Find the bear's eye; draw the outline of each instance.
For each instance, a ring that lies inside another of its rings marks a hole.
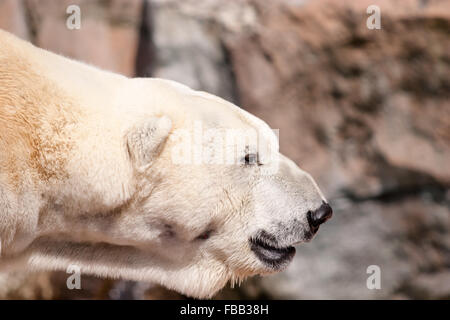
[[[207,240],[211,235],[213,231],[214,230],[208,230],[204,232],[203,233],[196,237],[196,239],[201,240]]]
[[[258,159],[258,154],[256,153],[249,153],[247,154],[246,154],[243,161],[245,165],[252,165],[259,164]]]

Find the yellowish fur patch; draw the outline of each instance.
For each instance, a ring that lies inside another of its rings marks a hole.
[[[0,32],[0,172],[6,172],[9,185],[18,189],[28,177],[34,182],[40,181],[48,182],[54,179],[64,178],[67,174],[65,168],[67,156],[73,145],[70,136],[70,126],[75,123],[76,113],[70,98],[54,83],[39,75],[39,71],[26,57],[25,52],[17,42],[12,43],[5,34]]]

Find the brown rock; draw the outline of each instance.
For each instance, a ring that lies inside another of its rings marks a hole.
[[[414,188],[424,184],[436,183],[449,186],[450,179],[450,106],[448,102],[450,85],[450,42],[448,36],[450,23],[449,4],[444,1],[431,1],[424,8],[421,1],[407,1],[397,6],[388,1],[376,1],[381,8],[382,30],[369,30],[366,26],[366,7],[374,1],[311,1],[302,6],[290,6],[282,2],[256,2],[260,26],[250,35],[238,35],[227,42],[230,50],[242,106],[264,119],[274,128],[280,128],[281,149],[317,178],[330,196],[349,192],[359,197],[368,197],[381,194],[393,188]]]
[[[25,0],[31,15],[29,22],[33,31],[35,44],[49,50],[99,67],[108,70],[131,76],[135,75],[135,61],[137,53],[139,37],[139,29],[141,22],[141,14],[142,0],[112,0],[108,1],[68,0],[59,1],[47,0]],[[79,5],[81,12],[81,28],[72,30],[67,28],[66,21],[69,16],[66,12],[68,5]]]
[[[0,28],[15,34],[24,39],[29,40],[30,36],[26,19],[27,19],[27,12],[23,0],[0,0]]]

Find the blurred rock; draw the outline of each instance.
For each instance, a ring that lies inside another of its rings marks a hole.
[[[79,0],[64,0],[60,1],[50,0],[25,0],[30,19],[28,21],[34,43],[40,47],[99,67],[108,70],[131,76],[135,75],[135,65],[138,46],[141,17],[142,0],[115,0],[101,1]],[[68,5],[79,5],[81,13],[81,28],[72,30],[67,28],[66,21],[69,16],[66,12]]]
[[[144,282],[124,281],[117,281],[111,289],[108,294],[108,298],[115,300],[175,300],[186,299],[186,297],[178,293],[165,288],[159,285]]]
[[[151,2],[151,7],[153,23],[153,40],[156,50],[156,62],[153,66],[152,76],[178,81],[195,89],[210,92],[231,101],[236,101],[233,75],[228,63],[228,54],[225,50],[221,33],[221,25],[216,23],[212,15],[222,11],[222,15],[233,7],[235,11],[239,12],[236,4],[225,2],[221,4],[216,1],[182,1],[160,0]],[[236,19],[227,23],[232,26],[236,26]],[[245,2],[239,1],[244,5],[241,9],[245,12]],[[225,15],[224,20],[231,15]]]
[[[0,0],[0,28],[11,32],[24,39],[29,40],[30,36],[28,27],[26,19],[27,19],[27,13],[26,8],[23,0]]]
[[[414,292],[414,294],[417,299],[421,299],[438,298],[444,300],[450,300],[450,272],[449,270],[436,273],[423,275],[423,276],[413,279],[402,288],[403,291]]]
[[[67,284],[67,279],[72,275],[64,272],[29,272],[17,271],[10,273],[0,273],[0,299],[25,299],[29,300],[44,299],[59,299],[57,300],[66,299],[76,300],[83,299],[110,299],[110,293],[113,289],[115,284],[113,280],[99,278],[87,275],[81,275],[81,289],[68,289]]]
[[[50,280],[51,272],[33,273],[13,272],[15,273],[0,273],[0,299],[25,299],[29,300],[42,299],[52,299],[54,296],[54,289]]]
[[[313,174],[321,183],[329,194],[350,194],[356,197],[369,197],[382,194],[388,190],[404,188],[419,188],[425,184],[450,184],[450,105],[448,101],[450,85],[450,44],[448,36],[450,17],[450,2],[436,0],[424,7],[421,1],[408,1],[397,6],[387,1],[375,1],[381,8],[383,30],[370,30],[366,28],[366,7],[374,1],[314,1],[300,7],[288,6],[282,3],[255,1],[261,26],[250,35],[228,41],[242,106],[266,120],[274,128],[280,128],[281,149]]]

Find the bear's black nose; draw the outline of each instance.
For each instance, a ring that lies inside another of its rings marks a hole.
[[[316,231],[320,225],[329,219],[332,215],[332,209],[329,205],[328,203],[323,202],[322,204],[317,210],[313,211],[308,211],[307,217],[309,223],[312,230]]]

